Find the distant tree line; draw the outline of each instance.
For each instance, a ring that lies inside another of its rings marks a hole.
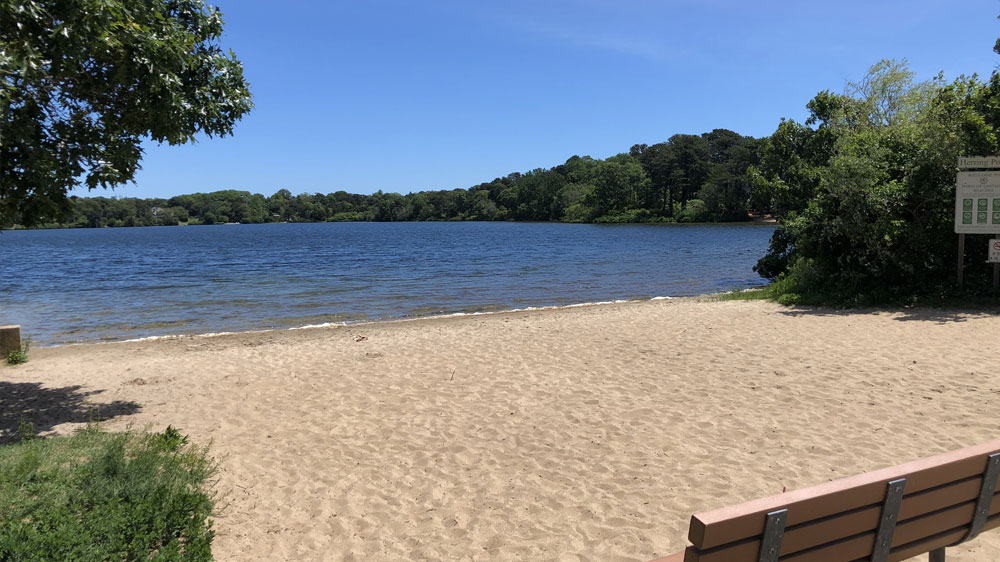
[[[515,173],[464,189],[425,191],[403,195],[395,193],[354,194],[343,191],[294,195],[284,188],[269,196],[234,189],[164,198],[71,197],[68,220],[48,227],[89,227],[240,223],[351,221],[419,221],[442,220],[601,222],[606,223],[746,221],[750,210],[752,184],[747,180],[747,168],[759,164],[762,141],[720,128],[701,135],[678,134],[659,144],[633,146],[629,152],[603,159],[575,156],[552,168]]]

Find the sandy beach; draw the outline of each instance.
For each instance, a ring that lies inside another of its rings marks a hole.
[[[222,464],[216,487],[220,497],[214,549],[218,561],[335,560],[479,560],[644,561],[683,549],[691,514],[983,442],[1000,436],[1000,315],[912,309],[897,312],[796,309],[765,302],[715,301],[703,298],[649,301],[324,328],[32,349],[29,364],[0,370],[0,438],[6,438],[22,412],[43,433],[69,432],[87,421],[90,408],[97,407],[107,428],[175,426],[210,448]],[[992,531],[948,552],[949,561],[993,561],[1000,551],[1000,532]]]

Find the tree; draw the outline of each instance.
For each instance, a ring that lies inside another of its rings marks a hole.
[[[704,137],[696,135],[682,134],[675,134],[669,140],[671,158],[668,166],[671,179],[679,188],[679,200],[682,210],[686,208],[688,201],[694,197],[708,177],[710,167],[708,159],[708,144]]]
[[[565,177],[556,171],[543,169],[535,169],[523,175],[516,184],[517,208],[515,219],[520,220],[547,221],[552,219],[559,214],[556,203],[556,195],[561,187],[566,183]]]
[[[240,64],[232,52],[224,53],[217,42],[223,31],[222,13],[198,0],[82,0],[75,2],[56,0],[4,0],[0,5],[0,102],[3,112],[0,161],[0,224],[16,221],[26,225],[64,217],[69,209],[68,190],[76,186],[112,188],[133,180],[142,155],[141,141],[147,139],[172,145],[194,141],[197,134],[225,136],[232,133],[235,123],[252,108],[251,95]]]
[[[620,154],[609,158],[598,165],[593,176],[594,188],[590,195],[589,205],[594,209],[597,216],[616,214],[635,208],[637,203],[637,194],[645,190],[649,181],[643,168],[637,159],[629,154]]]
[[[708,177],[698,192],[698,198],[704,202],[707,213],[716,220],[729,221],[746,220],[750,194],[750,186],[745,174],[750,166],[757,163],[756,140],[751,137],[744,137],[732,131],[724,129],[717,129],[702,135],[708,146],[708,157],[710,164]]]
[[[671,164],[672,160],[671,145],[665,142],[648,146],[644,144],[633,145],[629,153],[640,161],[650,180],[650,188],[647,194],[646,208],[653,209],[657,208],[661,216],[673,217],[674,185],[671,174]]]
[[[748,169],[748,179],[752,186],[751,206],[761,211],[770,212],[781,218],[791,219],[796,214],[804,210],[818,187],[820,180],[820,172],[828,163],[834,152],[835,133],[824,125],[814,129],[791,120],[782,119],[775,133],[764,141],[759,153],[760,163]],[[826,94],[821,92],[817,98]]]

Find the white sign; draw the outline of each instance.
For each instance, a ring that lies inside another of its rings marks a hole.
[[[958,161],[959,168],[963,170],[980,168],[983,169],[1000,169],[1000,156],[974,156],[972,157],[960,157]]]
[[[1000,234],[1000,171],[985,171],[981,172],[960,172],[957,179],[955,213],[955,232],[961,234]]]
[[[1000,239],[991,239],[989,242],[989,247],[988,262],[993,263],[1000,263]]]

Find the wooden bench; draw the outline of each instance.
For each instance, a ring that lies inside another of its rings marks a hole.
[[[996,493],[1000,464],[1000,443],[999,439],[984,444],[806,488],[694,515],[689,528],[690,546],[684,551],[653,562],[846,562],[851,561],[896,562],[930,552],[930,562],[944,562],[945,548],[973,539],[982,531],[1000,527],[1000,494]]]

